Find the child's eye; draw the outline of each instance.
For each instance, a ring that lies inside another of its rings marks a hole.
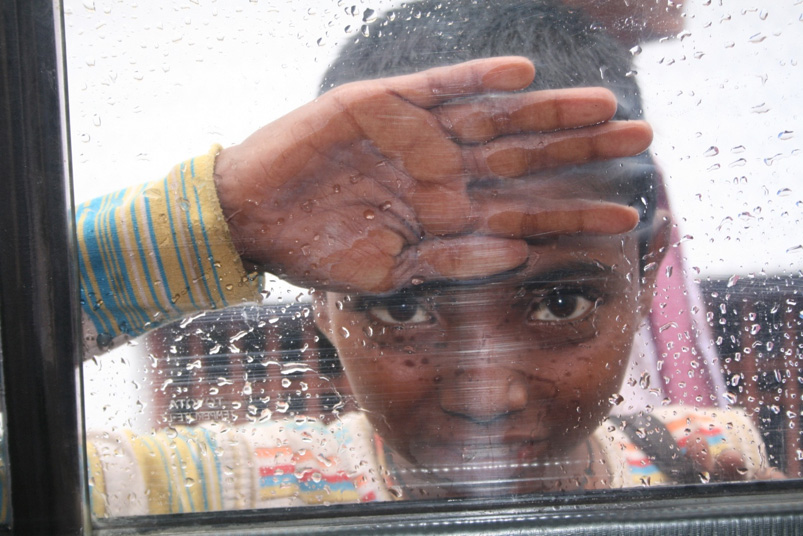
[[[404,324],[406,325],[419,324],[431,321],[432,317],[425,307],[415,298],[396,297],[391,300],[381,302],[369,305],[368,309],[369,313],[377,319],[388,324]]]
[[[598,301],[583,294],[578,292],[564,291],[556,291],[536,300],[528,317],[529,321],[552,322],[559,322],[579,319],[585,316],[597,306]]]

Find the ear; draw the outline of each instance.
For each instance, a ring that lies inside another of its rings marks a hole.
[[[650,237],[646,253],[642,259],[641,290],[639,298],[639,309],[644,316],[649,313],[655,293],[656,283],[661,270],[661,266],[671,242],[671,234],[673,223],[670,212],[665,209],[658,209],[654,217]]]

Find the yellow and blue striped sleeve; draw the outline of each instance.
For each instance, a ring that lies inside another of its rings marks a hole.
[[[232,241],[216,194],[213,175],[215,159],[221,148],[216,145],[208,154],[178,164],[163,180],[133,187],[92,200],[77,207],[76,222],[78,235],[81,300],[85,318],[85,329],[88,347],[106,348],[164,323],[194,312],[259,300],[257,283],[246,273]]]

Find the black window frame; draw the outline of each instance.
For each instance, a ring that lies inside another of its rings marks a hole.
[[[4,375],[6,386],[8,460],[11,474],[11,514],[14,534],[357,534],[366,533],[499,534],[790,534],[803,532],[803,487],[800,480],[682,487],[631,489],[548,497],[341,506],[98,520],[94,527],[89,516],[82,420],[80,315],[70,173],[62,13],[60,3],[52,0],[3,0],[0,9],[0,152],[5,186],[0,201],[0,319]]]

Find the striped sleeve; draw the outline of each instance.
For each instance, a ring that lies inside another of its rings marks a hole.
[[[93,516],[97,518],[107,517],[229,510],[253,507],[253,496],[251,456],[252,449],[247,438],[220,431],[220,425],[168,428],[143,435],[137,435],[129,431],[90,433],[87,439],[91,506]]]
[[[216,145],[208,154],[176,165],[163,180],[133,187],[92,200],[77,207],[76,223],[79,240],[79,262],[82,306],[84,311],[86,347],[105,349],[159,325],[196,311],[214,309],[260,299],[256,282],[249,278],[233,245],[215,190],[213,175],[215,159],[221,148]]]

